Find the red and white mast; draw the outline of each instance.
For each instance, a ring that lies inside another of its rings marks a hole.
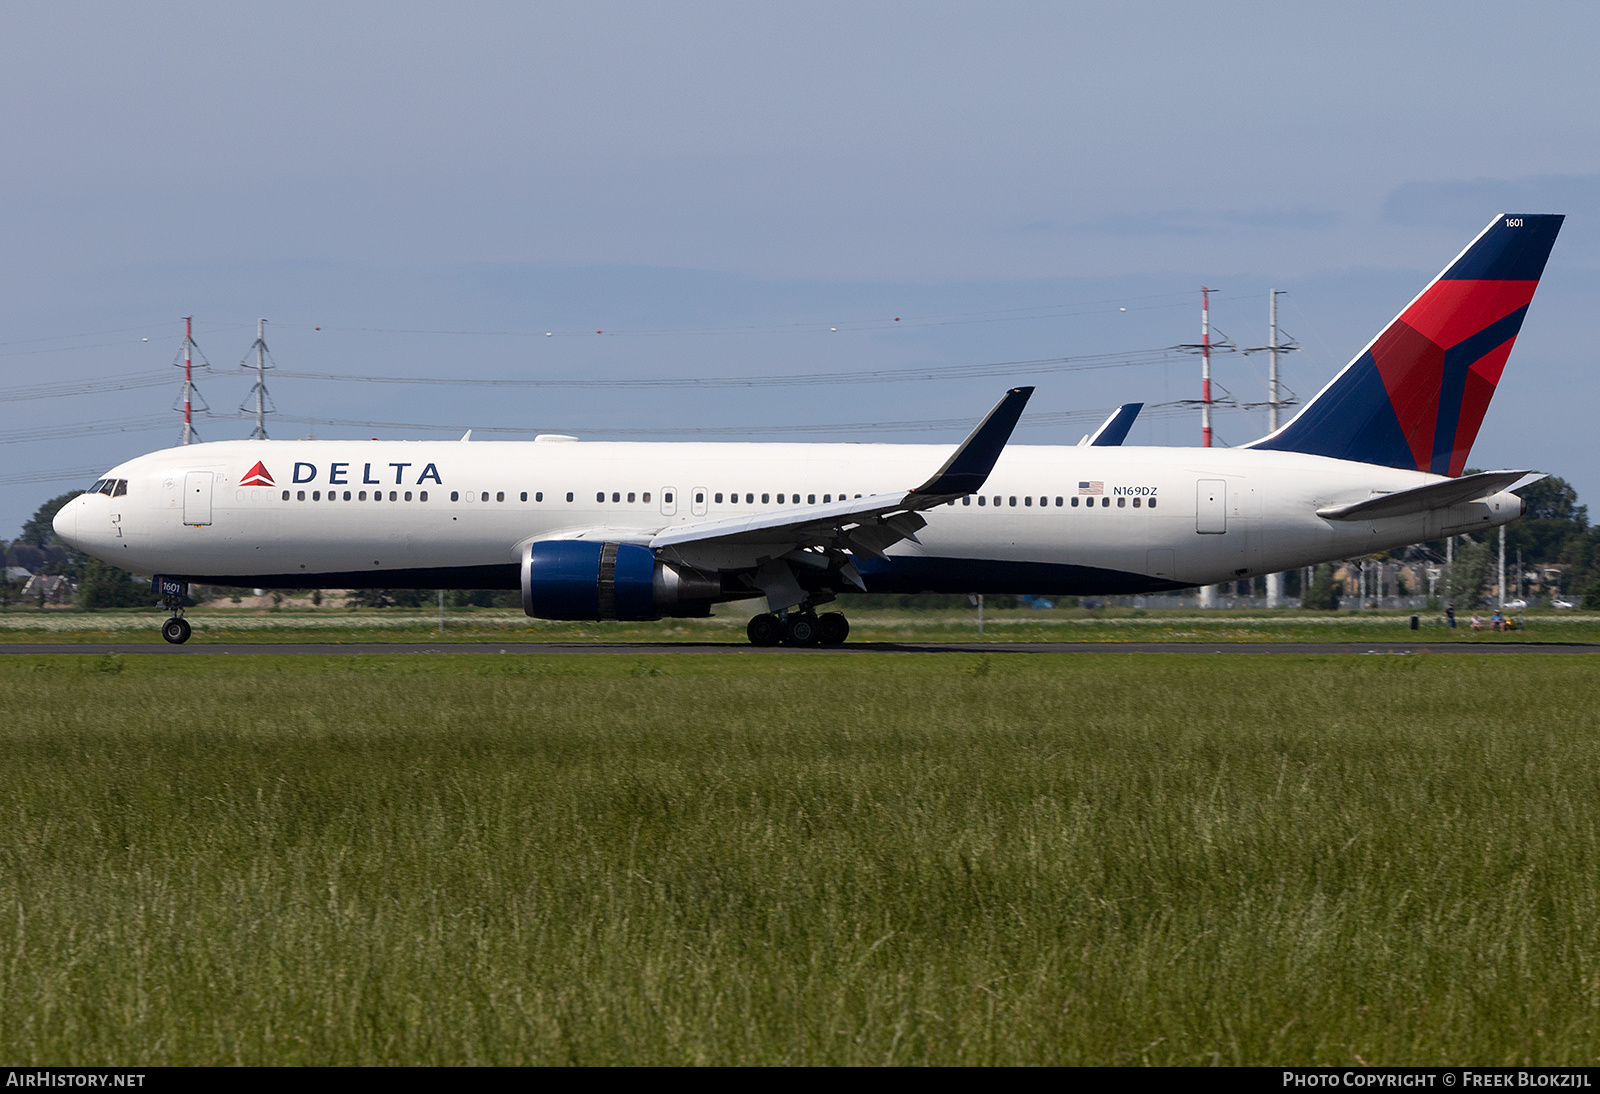
[[[194,445],[195,435],[194,402],[195,379],[193,350],[195,342],[194,329],[195,315],[184,315],[184,445]]]
[[[1211,349],[1209,333],[1209,288],[1202,286],[1202,338],[1201,345],[1202,367],[1202,447],[1211,448],[1213,439],[1212,418],[1211,363]]]

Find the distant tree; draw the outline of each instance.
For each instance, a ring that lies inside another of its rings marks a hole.
[[[521,591],[509,590],[452,590],[447,597],[447,602],[453,607],[521,607]]]
[[[19,541],[41,548],[49,546],[57,541],[54,533],[53,524],[54,517],[67,503],[85,491],[75,490],[51,499],[40,506],[33,516],[23,525]]]
[[[1524,517],[1505,527],[1508,557],[1515,558],[1519,551],[1525,563],[1560,563],[1571,569],[1588,570],[1593,560],[1592,536],[1587,517],[1587,507],[1578,504],[1576,490],[1559,477],[1552,476],[1519,490],[1526,506]]]
[[[1492,558],[1489,544],[1473,542],[1469,537],[1463,537],[1466,543],[1456,551],[1454,565],[1450,568],[1445,587],[1446,598],[1461,608],[1469,608],[1478,604],[1484,596],[1489,582]]]
[[[425,606],[435,595],[435,590],[407,589],[397,589],[390,591],[392,601],[394,606],[406,608],[416,608]]]
[[[360,589],[351,590],[346,600],[346,608],[386,608],[394,605],[392,590],[383,589]]]
[[[1600,609],[1600,579],[1588,585],[1583,596],[1582,607],[1586,609]]]
[[[90,558],[83,564],[74,598],[75,606],[87,610],[126,607],[146,607],[155,603],[155,596],[143,584],[136,582],[129,573],[96,559]]]
[[[1334,577],[1334,567],[1330,564],[1324,564],[1315,568],[1310,588],[1301,601],[1304,608],[1316,610],[1338,610],[1341,598],[1341,587]]]
[[[1525,502],[1524,520],[1557,520],[1578,525],[1580,529],[1587,529],[1587,507],[1578,503],[1576,490],[1562,478],[1552,475],[1519,490],[1518,494]]]

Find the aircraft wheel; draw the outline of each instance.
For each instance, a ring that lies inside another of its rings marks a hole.
[[[751,619],[747,626],[747,636],[751,644],[760,647],[768,647],[778,645],[783,636],[783,629],[778,619],[773,614],[758,614]]]
[[[799,614],[788,617],[784,630],[784,640],[786,644],[796,646],[807,646],[819,644],[821,636],[819,622],[815,616],[807,614]]]
[[[162,625],[161,632],[162,636],[169,644],[183,644],[191,637],[191,628],[187,621],[181,618],[173,618],[168,620]]]
[[[823,646],[834,646],[843,644],[848,636],[849,632],[849,625],[845,616],[841,613],[831,612],[822,615],[819,619],[820,639]]]

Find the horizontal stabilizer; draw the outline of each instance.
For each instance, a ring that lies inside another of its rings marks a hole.
[[[1023,387],[1010,390],[952,455],[933,477],[913,490],[913,494],[937,497],[956,497],[972,493],[982,488],[1010,437],[1033,391],[1034,387]]]
[[[1542,474],[1516,470],[1480,473],[1455,479],[1448,479],[1350,504],[1319,509],[1317,515],[1326,519],[1342,521],[1371,520],[1410,515],[1482,499],[1511,488],[1519,488],[1546,476]]]

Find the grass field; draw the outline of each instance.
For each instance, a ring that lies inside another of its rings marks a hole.
[[[1127,609],[1072,609],[988,611],[980,633],[974,611],[917,611],[847,608],[855,642],[1259,642],[1600,642],[1600,614],[1546,611],[1527,613],[1525,629],[1509,633],[1471,632],[1464,612],[1457,630],[1446,630],[1438,614],[1401,610],[1332,612]],[[187,613],[195,629],[192,642],[436,642],[442,639],[436,612],[400,609],[247,611],[203,608]],[[745,642],[744,623],[756,609],[752,604],[723,606],[714,618],[610,623],[559,622],[531,619],[518,610],[480,609],[449,612],[442,636],[450,642]],[[0,642],[157,642],[162,613],[147,611],[26,611],[0,612]],[[1420,630],[1409,630],[1410,615],[1419,614]]]
[[[976,656],[290,658],[5,657],[0,670],[0,1058],[13,1063],[1055,1063],[1594,1064],[1600,1051],[1600,708],[1589,658]]]

